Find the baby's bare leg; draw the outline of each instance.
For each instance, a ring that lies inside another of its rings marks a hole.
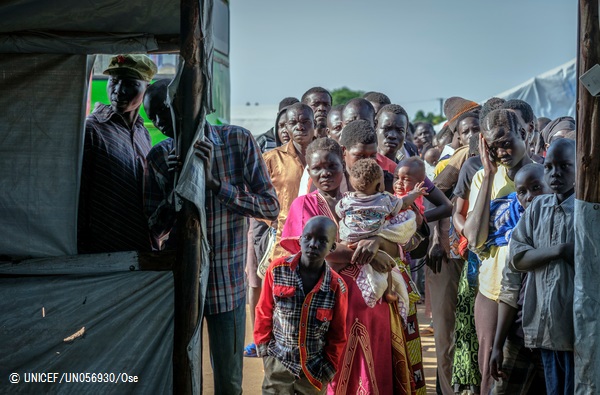
[[[388,285],[384,295],[385,298],[388,303],[392,303],[396,302],[398,299],[397,293],[393,292],[392,281],[392,275],[390,271],[388,274],[387,281]]]

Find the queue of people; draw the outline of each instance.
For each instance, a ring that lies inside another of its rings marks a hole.
[[[454,96],[443,105],[447,123],[437,135],[430,123],[411,124],[405,110],[382,93],[372,92],[333,108],[331,93],[319,86],[306,91],[299,100],[289,96],[281,101],[273,128],[256,138],[241,126],[207,126],[206,138],[194,144],[195,153],[205,164],[208,235],[212,249],[205,308],[216,394],[241,394],[243,357],[264,357],[264,394],[426,394],[417,304],[424,300],[430,308],[437,358],[437,392],[445,395],[469,391],[475,394],[573,394],[573,211],[575,172],[574,122],[572,118],[536,119],[532,107],[520,100],[491,99],[482,104]],[[99,104],[86,121],[78,236],[80,253],[175,249],[177,235],[173,174],[180,164],[174,153],[173,120],[167,97],[168,80],[150,84],[157,68],[145,55],[117,55],[107,69],[110,105]],[[142,101],[150,120],[169,138],[152,148],[139,114]],[[247,299],[255,342],[244,346]]]

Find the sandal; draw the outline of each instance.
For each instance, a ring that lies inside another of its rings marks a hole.
[[[243,353],[244,357],[249,357],[253,358],[258,357],[257,353],[256,346],[254,343],[250,343],[244,348],[244,352]]]

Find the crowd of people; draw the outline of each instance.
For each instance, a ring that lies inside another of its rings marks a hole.
[[[232,125],[206,127],[206,136],[192,147],[205,168],[207,233],[211,248],[208,285],[204,305],[216,394],[241,394],[243,357],[264,357],[264,394],[426,394],[421,343],[424,328],[434,334],[437,359],[437,392],[445,395],[469,391],[474,394],[574,394],[573,329],[574,256],[573,223],[575,170],[575,123],[571,117],[536,118],[530,105],[521,100],[488,99],[483,105],[460,97],[447,98],[443,109],[447,120],[438,134],[429,122],[411,122],[405,110],[382,93],[370,92],[336,107],[328,90],[315,86],[298,98],[281,99],[273,128],[255,138],[248,130]],[[167,94],[168,79],[151,83],[157,67],[145,55],[117,55],[107,67],[109,105],[98,104],[86,122],[78,232],[80,253],[167,250],[177,246],[174,175],[181,164],[174,151],[174,121]],[[168,138],[153,148],[139,113],[142,102],[150,119]],[[432,320],[420,328],[416,317],[417,304],[426,301]],[[245,346],[246,299],[249,303],[254,342]]]

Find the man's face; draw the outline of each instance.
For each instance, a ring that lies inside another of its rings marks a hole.
[[[480,131],[479,119],[474,117],[468,117],[461,120],[457,126],[456,133],[458,133],[458,139],[460,146],[469,145],[470,138],[474,135],[481,132]]]
[[[526,152],[525,142],[520,138],[519,131],[513,131],[502,128],[496,128],[484,133],[484,138],[489,148],[491,159],[497,163],[505,166],[511,168],[518,164],[523,158]]]
[[[527,124],[524,120],[523,115],[521,111],[517,109],[513,109],[512,111],[516,113],[518,117],[519,121],[521,125],[521,132],[524,140],[527,141],[531,139],[531,135],[534,131],[535,129],[535,125],[533,121]]]
[[[135,111],[141,106],[145,91],[148,85],[146,81],[137,79],[127,78],[115,75],[110,75],[108,81],[107,88],[107,92],[112,108],[116,113],[123,114]]]
[[[333,111],[328,114],[327,121],[327,132],[329,137],[339,142],[339,141],[343,127],[341,112],[337,111]]]
[[[287,118],[287,113],[283,112],[279,118],[277,124],[277,132],[279,136],[280,141],[284,144],[288,143],[291,139],[289,134],[286,128]]]
[[[430,124],[421,124],[415,129],[414,140],[415,145],[419,148],[421,148],[428,145],[432,143],[433,135],[434,137],[434,132]]]
[[[377,151],[377,143],[367,144],[358,143],[354,146],[348,149],[342,146],[344,154],[344,160],[346,164],[348,170],[350,170],[356,161],[363,159],[376,159]]]
[[[408,125],[408,118],[402,114],[396,114],[389,112],[384,112],[377,117],[376,130],[379,151],[384,155],[388,157],[395,157],[396,153],[404,144],[406,130]]]
[[[308,146],[314,137],[314,121],[312,112],[308,109],[304,110],[292,108],[287,111],[287,116],[286,129],[291,135],[292,140],[297,144],[304,147]]]
[[[351,104],[346,106],[343,111],[342,116],[343,125],[345,126],[351,122],[357,120],[365,120],[369,122],[373,128],[374,126],[374,119],[370,115],[368,109],[361,106]]]
[[[148,117],[155,127],[168,137],[174,138],[172,119],[170,108],[167,102],[166,93],[163,95],[158,93],[152,97],[145,96],[143,101],[145,110]]]
[[[311,107],[314,113],[314,118],[317,128],[323,128],[323,129],[327,127],[327,116],[331,108],[332,103],[329,95],[323,92],[316,92],[312,93],[306,97],[305,103]]]

